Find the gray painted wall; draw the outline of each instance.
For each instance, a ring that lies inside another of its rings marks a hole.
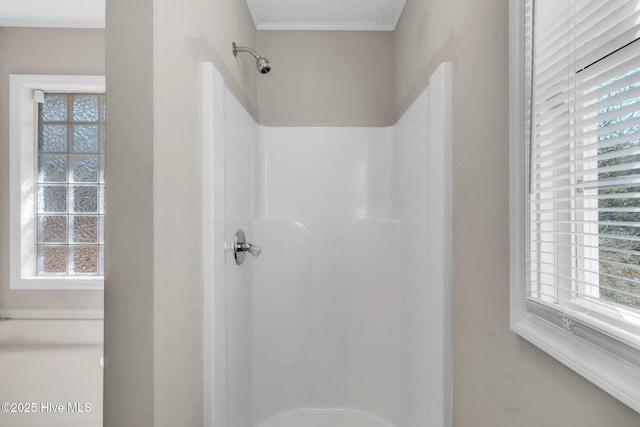
[[[299,31],[259,31],[257,36],[258,52],[270,59],[273,69],[268,75],[258,77],[258,106],[260,123],[269,126],[388,126],[394,124],[393,95],[393,63],[392,58],[393,32]]]
[[[154,233],[153,150],[154,144],[153,15],[153,0],[143,0],[134,2],[109,0],[107,4],[106,19],[108,23],[106,33],[106,83],[109,106],[107,126],[108,144],[106,152],[107,176],[107,207],[105,237],[105,320],[104,413],[103,422],[105,427],[130,425],[140,427],[154,426],[154,374],[155,356],[153,346],[155,337],[154,324]]]
[[[104,30],[52,29],[26,28],[0,28],[0,227],[0,309],[102,309],[103,305],[102,291],[91,290],[73,291],[10,290],[9,275],[9,93],[9,74],[55,74],[104,75],[105,71],[104,41]]]

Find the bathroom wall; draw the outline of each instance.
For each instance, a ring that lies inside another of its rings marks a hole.
[[[105,44],[104,30],[18,28],[0,27],[0,127],[0,309],[86,309],[101,310],[103,306],[102,292],[89,290],[81,291],[66,291],[10,290],[9,275],[9,95],[9,74],[50,74],[105,75]]]
[[[109,119],[106,130],[109,140],[106,156],[108,190],[105,201],[109,207],[105,220],[105,318],[104,339],[105,344],[104,397],[104,427],[132,426],[149,427],[154,425],[154,294],[153,125],[153,1],[147,0],[134,2],[110,0],[106,4],[106,83],[109,100]]]
[[[198,9],[188,7],[183,3],[178,3],[165,0],[167,16],[175,20],[175,16],[190,16],[192,27],[183,27],[184,36],[178,48],[187,50],[187,54],[193,58],[199,57],[213,62],[225,80],[226,85],[234,96],[256,121],[258,116],[257,97],[257,80],[260,76],[256,73],[255,62],[252,56],[246,54],[234,57],[231,51],[231,46],[234,41],[240,46],[256,46],[256,33],[252,18],[244,1],[230,0],[209,1],[199,0],[186,3],[196,5]],[[169,33],[167,38],[172,38]]]
[[[237,30],[248,36],[239,42],[251,44],[250,18],[242,2],[231,0],[216,3],[193,0],[185,2],[108,0],[107,5],[107,51],[110,101],[124,109],[110,130],[122,137],[110,164],[117,165],[123,179],[110,182],[111,193],[122,199],[122,205],[110,214],[120,230],[109,230],[106,240],[117,244],[120,256],[113,249],[110,259],[122,259],[121,271],[111,270],[112,280],[123,279],[120,291],[107,295],[112,319],[111,348],[107,348],[107,371],[113,360],[105,395],[108,417],[104,426],[148,425],[155,415],[156,425],[201,425],[201,345],[200,272],[199,205],[199,60],[213,60],[230,83],[231,90],[256,117],[258,108],[251,106],[253,69],[249,56],[238,69],[224,53]],[[640,416],[508,330],[508,150],[507,135],[508,105],[508,0],[409,0],[394,39],[395,117],[400,117],[426,85],[429,74],[445,59],[453,62],[454,115],[454,417],[456,426],[474,426],[480,420],[487,425],[509,427],[530,425],[637,426]],[[340,97],[324,99],[317,109],[329,108],[340,112],[324,120],[337,127],[362,118],[361,113],[342,109]],[[156,215],[153,236],[142,222],[139,228],[129,225],[132,210],[149,220]],[[142,210],[133,210],[127,204],[146,194],[153,194],[156,204],[143,196]],[[152,193],[147,178],[153,167],[155,177]],[[317,98],[309,97],[294,106],[310,105]],[[277,52],[258,43],[260,53]],[[309,124],[308,118],[296,116],[300,122],[286,125]],[[151,273],[133,262],[155,267]],[[258,101],[268,107],[270,100],[264,95]],[[140,170],[141,183],[130,180]],[[307,74],[311,84],[316,74]],[[273,118],[270,123],[286,124]]]
[[[454,253],[453,260],[454,282],[454,426],[489,425],[499,427],[566,425],[631,427],[640,424],[640,415],[519,337],[509,329],[508,158],[508,0],[503,0],[408,0],[395,34],[396,98],[397,114],[401,114],[426,85],[426,78],[442,59],[453,62],[453,171]]]
[[[144,426],[200,426],[203,418],[203,359],[201,181],[201,62],[212,61],[220,69],[232,92],[252,115],[257,116],[254,66],[248,58],[236,60],[231,53],[231,41],[255,46],[255,31],[245,2],[193,0],[178,2],[167,0],[110,0],[106,2],[107,24],[107,86],[110,102],[119,112],[112,115],[108,131],[113,139],[107,161],[118,174],[109,176],[111,198],[106,239],[108,243],[105,300],[105,427],[129,425]]]
[[[454,42],[454,25],[458,28],[460,15],[455,15],[460,11],[467,9],[463,2],[468,0],[449,2],[442,0],[417,1],[413,0],[407,0],[404,9],[393,36],[393,49],[394,109],[396,118],[400,118],[409,107],[428,85],[428,79],[442,62],[450,62],[454,64],[454,71],[459,60]],[[487,24],[482,19],[477,19],[477,26],[483,26]],[[505,32],[505,42],[508,35]],[[507,2],[503,1],[506,9]]]
[[[272,72],[258,78],[258,105],[260,124],[268,126],[389,126],[395,123],[393,104],[393,87],[392,32],[352,31],[258,31],[256,36],[258,51],[272,62]]]

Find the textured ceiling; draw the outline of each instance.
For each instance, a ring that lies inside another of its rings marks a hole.
[[[400,16],[406,0],[246,0],[255,24],[258,30],[369,30],[390,31],[394,30]]]

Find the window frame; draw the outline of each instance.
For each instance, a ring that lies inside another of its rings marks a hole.
[[[37,251],[36,237],[37,215],[34,210],[35,205],[37,176],[37,104],[34,99],[33,90],[41,90],[45,92],[86,93],[106,93],[105,77],[98,75],[36,75],[10,74],[10,192],[10,289],[71,290],[100,290],[104,288],[104,276],[40,276],[36,275]]]
[[[509,129],[510,227],[510,324],[511,330],[635,410],[640,412],[640,366],[623,360],[605,349],[615,349],[618,345],[621,352],[625,350],[615,338],[601,347],[577,336],[572,327],[560,327],[536,314],[527,300],[525,267],[526,259],[527,201],[528,191],[526,187],[527,163],[525,144],[527,131],[525,127],[525,82],[524,21],[525,2],[521,0],[510,0],[509,30],[510,34],[509,54],[510,58],[509,83]],[[559,321],[580,326],[585,324],[605,341],[615,335],[610,332],[607,324],[577,313],[562,312],[556,308],[548,309]],[[540,304],[542,310],[547,309]]]

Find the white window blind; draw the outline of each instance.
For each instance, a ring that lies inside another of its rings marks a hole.
[[[604,0],[529,0],[525,7],[525,92],[528,183],[526,246],[526,306],[528,311],[578,336],[635,365],[640,363],[640,1]]]

